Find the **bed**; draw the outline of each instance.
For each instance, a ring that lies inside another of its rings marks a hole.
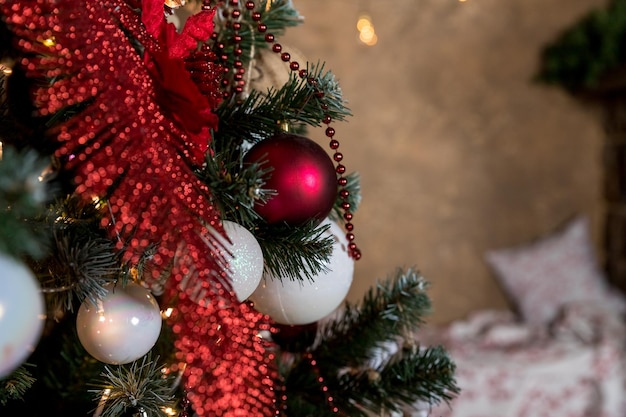
[[[626,417],[626,344],[625,297],[610,287],[597,263],[589,235],[589,222],[585,217],[580,215],[549,235],[521,246],[490,251],[485,259],[514,305],[514,311],[478,310],[466,318],[444,326],[423,329],[417,337],[422,344],[444,344],[457,365],[457,382],[462,391],[451,403],[433,407],[421,405],[415,410],[407,410],[404,416],[466,417]]]

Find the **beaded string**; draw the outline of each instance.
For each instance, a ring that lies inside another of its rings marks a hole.
[[[324,377],[320,374],[319,369],[317,366],[317,362],[311,353],[306,353],[304,356],[315,373],[317,382],[321,385],[321,390],[324,394],[327,403],[333,413],[337,414],[341,413],[339,409],[334,403],[334,399],[332,395],[329,391],[328,387],[325,383]],[[343,413],[339,414],[343,416]]]
[[[329,141],[329,148],[334,151],[333,159],[336,163],[335,171],[338,175],[339,195],[342,199],[341,208],[343,210],[344,226],[347,232],[348,248],[350,255],[356,260],[361,259],[361,252],[355,242],[353,219],[353,215],[349,201],[350,191],[346,188],[348,181],[345,176],[346,168],[342,163],[344,157],[343,153],[339,151],[340,143],[335,137],[336,131],[331,125],[333,121],[331,116],[327,112],[328,106],[324,101],[324,92],[320,87],[317,79],[310,77],[306,69],[300,69],[300,64],[296,61],[291,59],[291,54],[283,49],[282,45],[276,41],[275,36],[267,31],[267,25],[261,21],[261,12],[255,11],[256,5],[253,0],[247,0],[244,7],[250,11],[252,20],[257,23],[256,30],[264,36],[265,42],[269,43],[273,52],[279,54],[282,61],[289,64],[290,71],[298,71],[298,76],[303,79],[307,78],[307,83],[314,89],[314,95],[318,100],[321,108],[325,113],[321,122],[326,125],[325,134]],[[233,87],[235,97],[241,95],[245,89],[245,69],[241,57],[243,51],[241,47],[242,38],[240,32],[242,25],[240,21],[241,13],[239,0],[225,0],[230,7],[225,9],[226,19],[231,19],[230,23],[234,33],[233,38],[234,72],[233,77],[234,87],[230,85],[229,79],[225,76],[222,82],[224,89],[223,95],[225,99],[231,98],[233,94],[228,87]],[[224,50],[225,46],[221,42],[216,42],[217,54],[222,61],[227,61],[228,57]],[[217,33],[213,33],[212,40],[217,41]],[[225,72],[231,71],[226,67]]]

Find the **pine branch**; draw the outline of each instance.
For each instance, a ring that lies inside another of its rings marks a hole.
[[[48,301],[52,308],[64,311],[73,311],[73,303],[77,301],[81,304],[87,297],[93,304],[107,294],[104,285],[119,278],[122,270],[120,255],[112,241],[104,237],[103,230],[99,228],[100,213],[96,205],[82,203],[76,198],[68,198],[58,202],[49,209],[47,223],[47,233],[52,236],[52,243],[48,249],[49,256],[39,260],[31,260],[30,265],[42,283],[43,290],[48,296]]]
[[[99,404],[102,408],[101,417],[115,417],[123,415],[127,411],[139,411],[148,417],[166,417],[165,408],[174,406],[173,385],[173,377],[167,375],[160,366],[147,355],[127,366],[118,366],[114,368],[107,366],[101,375],[104,379],[101,384],[101,389],[96,391]]]
[[[261,217],[254,211],[254,205],[258,202],[265,202],[276,192],[264,188],[265,183],[264,178],[271,172],[271,168],[265,167],[255,163],[245,166],[242,161],[243,154],[233,146],[221,153],[213,152],[213,156],[207,156],[206,161],[202,169],[198,174],[199,178],[211,188],[214,203],[218,206],[223,218],[230,220],[250,229],[254,228],[256,224],[262,221]]]
[[[361,200],[360,175],[355,172],[345,176],[348,182],[343,188],[349,192],[349,196],[347,200],[344,200],[339,198],[334,203],[333,209],[329,215],[330,218],[335,221],[341,223],[345,223],[346,221],[343,216],[344,211],[340,205],[345,201],[347,201],[350,205],[350,209],[353,214],[358,210]]]
[[[45,337],[40,340],[36,350],[30,360],[37,364],[37,384],[29,394],[28,401],[31,408],[37,409],[46,408],[40,404],[36,404],[39,401],[55,401],[68,408],[84,409],[88,410],[92,405],[92,399],[85,386],[96,378],[103,369],[103,364],[87,353],[78,339],[76,328],[76,314],[66,313],[56,318],[53,326],[51,322]]]
[[[358,409],[365,413],[372,412],[377,414],[384,410],[389,411],[399,411],[406,406],[410,406],[418,402],[427,403],[433,405],[444,401],[449,402],[459,391],[454,378],[455,365],[446,352],[442,347],[437,346],[422,349],[415,347],[405,350],[401,350],[376,369],[365,368],[356,372],[346,372],[340,377],[339,382],[341,392],[352,393],[349,401],[341,401],[344,410],[350,410],[349,415],[356,415]]]
[[[327,416],[336,415],[327,401],[328,392],[339,410],[346,415],[358,417],[386,411],[397,411],[400,407],[422,401],[432,404],[450,400],[458,391],[454,378],[455,365],[441,347],[420,348],[411,343],[404,347],[403,337],[408,335],[423,323],[423,315],[430,309],[430,302],[425,293],[426,282],[413,268],[406,271],[398,270],[394,276],[367,293],[359,305],[348,304],[342,315],[326,323],[320,330],[316,344],[308,353],[300,356],[291,367],[282,366],[286,381],[287,411],[290,415]],[[320,383],[320,375],[325,383]]]
[[[544,48],[541,54],[541,67],[536,77],[538,81],[560,85],[571,92],[596,87],[603,77],[626,63],[626,2],[619,0],[614,0],[604,9],[597,9],[592,11],[573,26],[564,31],[555,41]]]
[[[265,39],[265,35],[257,30],[258,22],[252,19],[252,12],[260,12],[260,21],[268,27],[265,33],[273,34],[277,38],[283,35],[287,28],[301,24],[303,20],[298,11],[294,8],[292,0],[260,0],[254,11],[243,8],[239,21],[242,27],[237,31],[241,37],[241,41],[239,45],[242,51],[238,58],[246,65],[253,59],[256,51],[268,48],[269,44]],[[217,42],[224,45],[224,51],[229,58],[225,62],[229,69],[233,67],[234,56],[233,52],[234,46],[231,40],[235,34],[232,26],[224,19],[218,19],[216,30],[218,34]],[[219,4],[221,17],[232,13],[233,9],[227,5],[228,1]]]
[[[356,367],[373,359],[376,354],[375,349],[382,346],[385,341],[394,341],[399,337],[416,329],[423,324],[425,314],[430,311],[431,303],[426,293],[427,283],[415,269],[409,269],[405,271],[398,270],[396,274],[367,292],[360,304],[347,303],[341,316],[325,324],[320,332],[320,341],[313,354],[337,370],[346,365]]]
[[[46,187],[46,183],[40,178],[49,161],[32,151],[19,152],[9,146],[5,146],[2,150],[2,156],[0,163],[0,251],[11,255],[20,256],[26,255],[37,258],[43,256],[48,236],[39,232],[38,222],[33,219],[41,215],[44,209],[44,204],[49,197],[49,192]]]
[[[0,405],[4,406],[11,400],[22,400],[24,395],[33,384],[35,380],[30,372],[26,368],[27,364],[19,367],[8,376],[3,379],[0,379]]]
[[[56,232],[55,236],[56,250],[54,259],[50,259],[47,264],[50,275],[44,284],[47,293],[59,296],[63,301],[55,303],[63,306],[64,310],[73,311],[72,302],[75,296],[80,303],[87,299],[94,305],[107,294],[104,285],[117,279],[120,273],[120,265],[119,254],[114,251],[114,246],[111,241],[101,238],[91,239],[83,243],[79,243],[75,236],[61,235]]]
[[[313,126],[320,126],[325,115],[329,115],[334,121],[341,121],[350,116],[350,112],[345,105],[341,89],[333,74],[329,71],[324,72],[324,66],[319,64],[308,68],[309,76],[304,79],[292,73],[289,81],[278,89],[271,89],[265,95],[254,90],[244,102],[238,105],[224,104],[216,110],[220,120],[220,126],[213,139],[216,143],[216,150],[220,152],[230,146],[240,146],[245,141],[255,143],[280,131],[280,123],[290,123],[296,126],[302,124]]]
[[[324,271],[332,253],[334,239],[330,236],[323,235],[329,229],[328,225],[316,227],[316,222],[312,222],[297,227],[283,226],[276,226],[260,228],[256,231],[256,237],[262,249],[265,263],[265,272],[279,279],[300,280],[307,280],[314,281],[315,276]]]

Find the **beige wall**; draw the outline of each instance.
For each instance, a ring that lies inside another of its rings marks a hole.
[[[600,240],[602,215],[601,190],[601,148],[604,136],[598,118],[560,90],[532,83],[540,48],[591,8],[605,4],[599,0],[408,0],[384,1],[328,0],[294,0],[294,4],[305,18],[305,23],[279,40],[286,46],[300,49],[311,62],[324,61],[339,79],[354,115],[348,122],[335,125],[348,170],[362,174],[363,202],[355,218],[357,241],[363,252],[349,299],[355,300],[379,278],[386,276],[397,267],[417,266],[430,282],[435,311],[430,322],[444,322],[460,317],[477,308],[506,308],[506,302],[482,259],[486,249],[520,243],[546,232],[577,211],[593,216],[595,239]],[[370,12],[379,37],[379,44],[369,48],[357,43],[355,23],[360,12]],[[323,140],[321,130],[310,135]]]

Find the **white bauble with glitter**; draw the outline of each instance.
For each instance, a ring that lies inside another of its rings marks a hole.
[[[45,304],[39,284],[31,270],[26,267],[22,262],[4,254],[0,254],[0,378],[7,376],[26,360],[34,350],[40,338],[45,320]]]
[[[105,287],[109,293],[94,305],[88,298],[83,302],[78,312],[76,323],[79,340],[87,352],[99,361],[109,364],[125,364],[140,358],[150,351],[158,339],[162,324],[162,320],[158,304],[152,294],[147,289],[136,283],[129,283],[124,287],[120,284],[109,283]]]
[[[262,278],[264,265],[262,250],[254,235],[245,228],[234,222],[224,220],[223,225],[224,230],[229,238],[230,242],[220,236],[219,239],[227,251],[226,256],[228,263],[232,286],[239,301],[241,302],[247,299],[254,291],[258,286]]]
[[[322,224],[330,224],[330,229],[324,233],[334,238],[333,251],[326,269],[313,278],[313,282],[308,280],[300,281],[294,281],[287,279],[281,280],[270,275],[264,277],[261,283],[250,298],[258,312],[269,315],[276,323],[291,325],[300,325],[313,323],[333,312],[344,300],[350,288],[354,272],[354,259],[349,255],[348,242],[341,227],[327,218]]]

